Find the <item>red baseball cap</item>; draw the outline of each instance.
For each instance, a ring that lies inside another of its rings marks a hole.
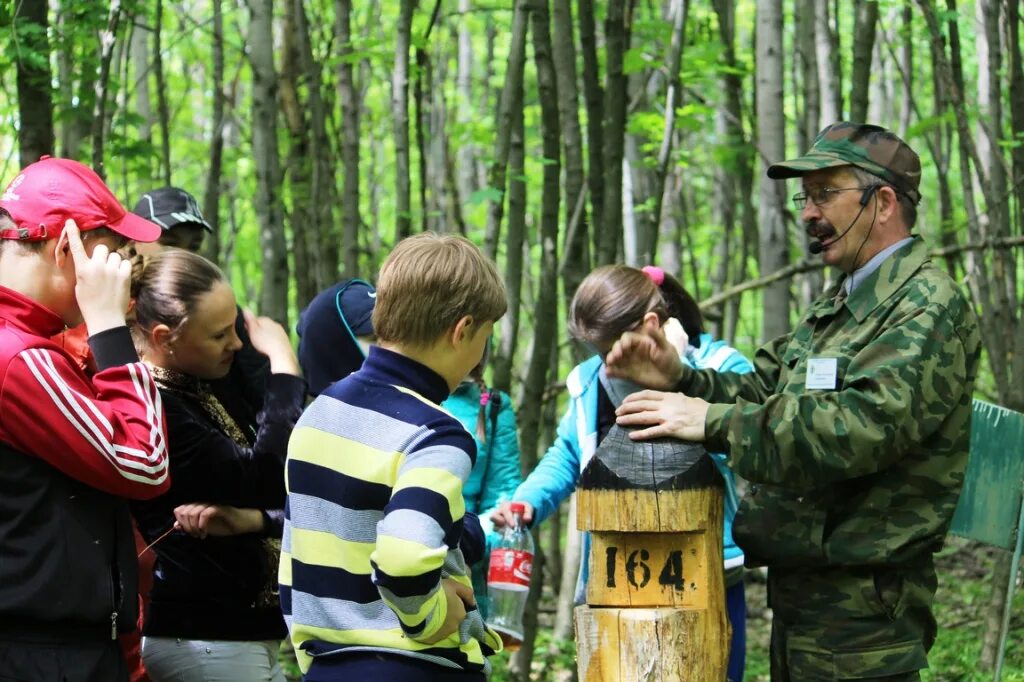
[[[74,160],[43,156],[39,161],[29,165],[9,184],[0,199],[0,208],[6,210],[17,225],[15,229],[0,230],[0,238],[27,241],[43,241],[58,237],[68,219],[74,219],[82,233],[104,226],[129,239],[141,242],[157,241],[162,231],[159,226],[127,211],[99,176],[90,168]]]

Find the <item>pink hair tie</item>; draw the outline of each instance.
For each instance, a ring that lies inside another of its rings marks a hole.
[[[483,408],[489,403],[490,393],[487,391],[482,391],[480,397],[480,404]]]
[[[648,276],[655,284],[656,286],[661,287],[665,278],[665,274],[664,270],[656,266],[649,265],[642,268],[642,272]]]

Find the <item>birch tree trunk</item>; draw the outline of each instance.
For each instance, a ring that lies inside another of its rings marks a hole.
[[[783,211],[784,183],[766,179],[765,172],[770,162],[785,159],[785,136],[783,90],[783,59],[781,51],[783,45],[781,0],[757,0],[757,17],[758,31],[756,52],[758,145],[765,157],[761,160],[759,216],[760,234],[759,248],[761,273],[767,274],[784,267],[788,262],[788,242]],[[763,292],[763,309],[762,342],[789,332],[789,286],[786,281],[768,286]]]
[[[247,0],[250,11],[249,59],[252,71],[252,146],[256,176],[255,208],[260,227],[262,286],[260,293],[260,314],[271,317],[288,328],[288,290],[289,274],[286,239],[283,224],[283,213],[279,194],[281,174],[277,135],[278,110],[277,103],[277,76],[274,64],[273,0]]]

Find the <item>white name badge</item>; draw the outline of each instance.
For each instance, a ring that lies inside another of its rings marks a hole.
[[[837,381],[837,358],[810,358],[808,362],[805,386],[809,389],[818,389],[835,390]]]

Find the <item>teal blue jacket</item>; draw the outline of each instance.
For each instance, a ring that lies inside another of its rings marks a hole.
[[[507,393],[498,392],[497,413],[493,412],[493,402],[486,406],[485,441],[477,439],[477,427],[481,396],[480,387],[474,382],[464,380],[441,406],[458,419],[473,436],[477,446],[477,459],[468,479],[462,489],[467,510],[478,515],[487,540],[484,559],[472,566],[472,580],[479,607],[485,618],[489,613],[486,587],[486,573],[489,554],[498,537],[489,518],[490,512],[503,502],[513,500],[513,493],[522,481],[516,417],[511,399]]]

